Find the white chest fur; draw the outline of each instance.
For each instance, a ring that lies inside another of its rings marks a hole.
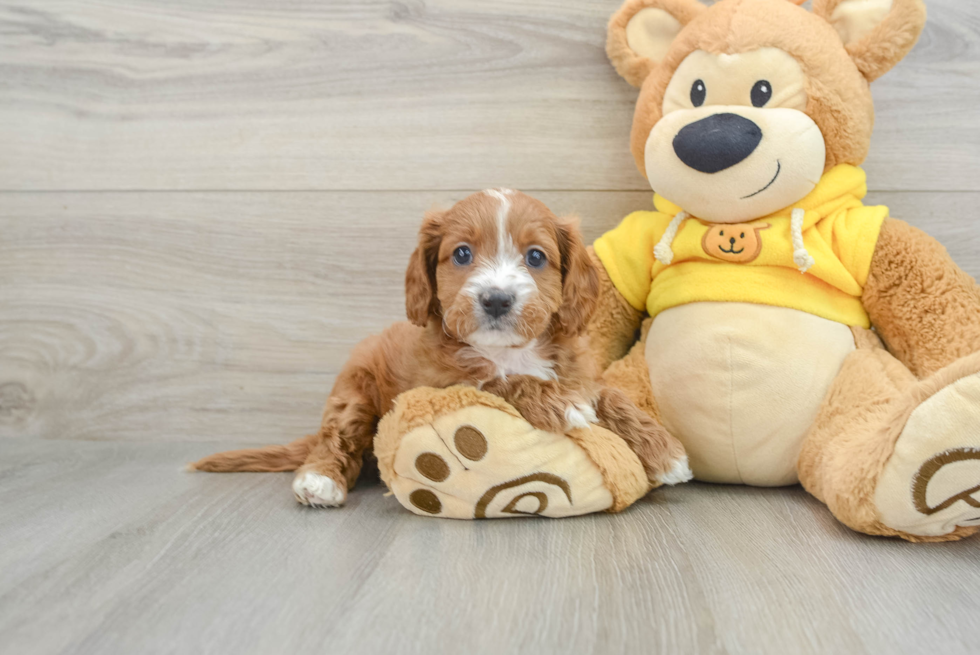
[[[472,346],[464,350],[464,354],[479,357],[487,360],[494,364],[498,376],[505,377],[511,375],[525,375],[545,380],[556,380],[557,376],[554,370],[554,363],[540,355],[539,346],[535,340],[525,346],[519,347]]]

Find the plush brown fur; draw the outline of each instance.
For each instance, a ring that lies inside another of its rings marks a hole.
[[[840,0],[817,3],[823,14],[811,13],[785,0],[727,0],[708,11],[696,0],[635,0],[625,4],[610,21],[607,51],[618,71],[632,84],[646,72],[635,112],[631,140],[631,149],[639,169],[646,178],[644,155],[646,142],[655,123],[661,118],[664,93],[671,78],[682,61],[695,50],[733,54],[769,47],[780,48],[800,61],[807,78],[808,105],[805,111],[821,129],[827,145],[825,171],[843,163],[859,165],[867,156],[874,119],[873,103],[868,83],[888,70],[904,57],[914,44],[924,25],[925,15],[921,0],[895,0],[892,14],[867,36],[845,49],[838,34],[822,15],[828,15]],[[665,9],[685,25],[661,63],[640,58],[627,47],[624,30],[628,20],[645,6]]]
[[[387,439],[379,439],[375,445],[375,453],[382,476],[394,474],[394,456],[400,442],[400,438],[404,433],[432,423],[437,417],[449,414],[466,407],[481,406],[503,412],[517,418],[521,418],[519,411],[498,396],[481,391],[472,386],[455,385],[441,390],[444,393],[430,393],[434,388],[419,387],[400,396],[397,410],[387,415],[383,421],[397,423],[398,429],[387,433]]]
[[[900,221],[885,220],[861,299],[878,334],[855,329],[856,352],[847,358],[802,448],[798,466],[799,480],[847,526],[871,534],[898,536],[911,541],[954,540],[976,532],[978,528],[959,528],[943,537],[922,537],[891,530],[880,523],[874,500],[875,487],[910,413],[935,392],[980,368],[980,289],[932,238]],[[609,23],[607,51],[616,69],[632,85],[642,85],[634,116],[631,145],[638,169],[645,175],[645,146],[651,130],[661,118],[665,90],[679,64],[695,50],[731,55],[768,47],[779,48],[797,59],[806,77],[807,114],[819,127],[826,145],[825,171],[843,163],[861,165],[868,151],[874,116],[869,84],[890,69],[910,51],[925,25],[925,6],[921,0],[893,0],[888,14],[865,33],[849,33],[847,26],[835,25],[835,12],[844,0],[814,0],[811,13],[786,0],[722,0],[708,9],[695,0],[627,0]],[[617,309],[627,303],[605,276],[600,278],[600,304],[609,316],[592,324],[593,347],[600,361],[623,354],[634,340],[636,317]],[[626,27],[630,19],[646,6],[666,10],[684,26],[660,61],[651,61],[632,52],[626,40]],[[637,406],[659,421],[642,339],[623,358],[610,364],[602,381],[623,390]]]
[[[925,377],[966,355],[980,351],[980,289],[970,276],[956,266],[944,248],[933,238],[901,221],[889,219],[882,226],[862,300],[877,330],[892,353],[917,376]]]
[[[645,355],[647,337],[653,319],[646,318],[640,329],[640,339],[634,344],[625,357],[616,361],[605,370],[601,379],[604,384],[622,390],[633,403],[659,423],[663,422],[651,386],[648,366]]]
[[[642,465],[642,461],[632,449],[617,435],[602,427],[595,426],[590,429],[579,428],[568,432],[567,436],[583,449],[600,471],[605,482],[613,498],[613,503],[607,511],[611,513],[621,512],[645,495],[657,483],[652,483],[648,473]],[[635,466],[634,462],[639,463],[639,467]]]
[[[632,17],[646,7],[663,8],[683,25],[689,23],[704,10],[705,6],[693,0],[660,0],[654,3],[647,0],[628,0],[612,17],[608,25],[606,51],[609,58],[620,75],[633,86],[640,88],[657,63],[633,53],[627,42],[626,27]]]
[[[594,268],[599,272],[599,291],[597,305],[588,326],[588,332],[591,336],[590,343],[592,353],[600,371],[604,371],[611,363],[620,359],[627,353],[635,342],[643,314],[631,306],[616,290],[612,282],[591,246],[587,249]]]
[[[888,71],[899,61],[905,57],[915,44],[926,21],[926,9],[922,0],[893,0],[892,8],[884,20],[865,35],[854,42],[845,44],[846,49],[858,69],[868,81],[872,82]],[[813,14],[829,21],[837,8],[843,0],[813,0]]]
[[[814,496],[824,502],[839,520],[853,529],[868,534],[899,537],[916,542],[954,541],[976,533],[980,527],[959,527],[949,534],[935,537],[912,535],[889,528],[881,523],[875,509],[874,495],[878,480],[912,411],[932,395],[949,384],[980,369],[980,355],[971,355],[921,382],[901,363],[871,339],[858,339],[859,349],[846,359],[801,450],[798,466],[800,482]]]
[[[344,492],[354,484],[360,472],[364,452],[370,449],[379,419],[391,410],[398,394],[421,386],[443,388],[460,384],[478,386],[507,400],[536,428],[557,432],[566,431],[566,410],[579,402],[596,407],[600,425],[623,437],[641,459],[652,483],[669,471],[674,461],[683,456],[683,447],[615,390],[604,390],[596,381],[597,372],[583,334],[599,293],[597,273],[574,222],[556,218],[542,203],[523,194],[511,193],[507,222],[508,238],[523,251],[532,245],[544,251],[550,264],[533,274],[536,291],[522,304],[518,329],[527,341],[537,340],[536,356],[552,364],[556,380],[545,380],[527,375],[502,375],[493,363],[465,341],[480,326],[473,298],[463,291],[467,280],[479,270],[475,264],[496,254],[499,203],[492,195],[481,193],[466,198],[448,211],[427,214],[406,274],[406,310],[413,324],[399,323],[360,343],[339,375],[325,408],[319,433],[284,446],[219,453],[191,465],[193,469],[215,471],[299,470],[329,476]],[[470,245],[477,258],[472,266],[458,266],[450,260],[460,242]]]

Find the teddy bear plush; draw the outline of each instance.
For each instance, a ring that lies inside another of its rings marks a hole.
[[[693,0],[628,0],[609,22],[607,53],[620,75],[639,90],[630,144],[637,166],[656,192],[652,210],[633,213],[593,245],[604,272],[601,310],[590,332],[595,350],[609,367],[604,381],[625,390],[686,445],[696,480],[766,486],[800,483],[845,524],[860,532],[922,541],[955,540],[977,532],[980,517],[980,290],[934,239],[891,216],[888,208],[862,204],[867,188],[861,165],[868,151],[874,116],[869,84],[899,62],[914,45],[926,21],[921,0],[814,0],[812,13],[790,0],[722,0],[709,8]]]
[[[812,12],[792,0],[721,0],[709,8],[694,0],[628,0],[609,21],[607,52],[618,73],[639,90],[630,145],[638,167],[655,191],[652,209],[631,214],[594,244],[592,256],[602,272],[600,302],[588,331],[607,384],[618,387],[685,444],[696,480],[766,486],[801,484],[852,530],[916,541],[955,541],[980,529],[980,290],[933,238],[890,216],[889,208],[862,204],[867,188],[861,165],[869,149],[874,113],[869,85],[909,53],[925,24],[925,10],[921,0],[814,0]],[[599,458],[596,447],[563,436],[535,434],[512,409],[484,396],[441,402],[450,391],[418,390],[382,422],[376,446],[383,477],[406,508],[427,514],[409,499],[424,484],[438,505],[461,517],[478,516],[484,488],[517,491],[543,466],[574,460],[591,474],[585,487],[605,490],[599,503],[577,504],[561,485],[550,487],[557,504],[553,516],[624,507],[644,492],[636,477],[628,452]],[[414,443],[439,423],[445,441],[479,419],[482,442],[502,451],[477,485],[450,477],[434,493],[412,465],[425,447]],[[561,442],[572,459],[540,456],[541,442]],[[549,504],[526,490],[514,496],[541,509]],[[510,501],[498,501],[497,515],[514,514]],[[534,434],[530,441],[513,442],[513,433]]]

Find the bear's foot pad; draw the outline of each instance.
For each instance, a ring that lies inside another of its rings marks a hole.
[[[882,473],[875,491],[875,500],[883,525],[914,535],[929,536],[947,535],[960,527],[980,527],[980,373],[974,373],[956,380],[934,393],[911,412],[895,445],[894,452]]]
[[[465,386],[441,390],[419,388],[399,397],[396,407],[381,423],[374,446],[384,481],[403,506],[419,515],[463,519],[529,516],[565,517],[607,510],[619,511],[647,491],[642,467],[635,455],[618,452],[616,463],[600,454],[598,464],[593,458],[597,439],[602,447],[618,448],[616,436],[597,427],[577,429],[574,437],[535,429],[510,406],[498,398]],[[621,488],[633,486],[631,493]]]

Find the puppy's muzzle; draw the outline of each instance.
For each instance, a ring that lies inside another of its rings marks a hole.
[[[485,313],[492,318],[497,319],[509,313],[514,305],[515,299],[515,295],[497,289],[493,289],[480,295],[479,301]]]

